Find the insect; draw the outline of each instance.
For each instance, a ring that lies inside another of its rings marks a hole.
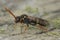
[[[29,26],[29,25],[36,26],[40,29],[45,30],[43,31],[48,31],[47,27],[46,29],[45,26],[49,25],[48,21],[41,18],[39,18],[26,15],[28,14],[23,14],[20,16],[15,16],[12,12],[12,11],[5,7],[5,10],[9,12],[15,19],[15,23],[19,23],[23,24],[21,23],[26,24],[24,33],[26,31]]]

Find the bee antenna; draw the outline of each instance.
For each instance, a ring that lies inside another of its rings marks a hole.
[[[16,20],[16,18],[12,11],[6,7],[5,8],[6,12],[7,10]]]

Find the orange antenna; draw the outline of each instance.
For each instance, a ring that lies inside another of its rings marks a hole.
[[[13,11],[10,11],[10,8],[9,10],[6,6],[5,9],[7,11],[16,19],[15,15],[11,12]]]

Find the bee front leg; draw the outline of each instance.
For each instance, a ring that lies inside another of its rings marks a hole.
[[[17,24],[15,23],[13,27],[14,32],[15,31],[17,27],[16,28]]]

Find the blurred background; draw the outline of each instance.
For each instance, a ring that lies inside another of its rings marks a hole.
[[[52,26],[52,27],[56,28],[58,30],[60,29],[60,0],[0,0],[0,34],[7,34],[8,33],[8,34],[11,34],[13,32],[14,29],[13,26],[16,26],[17,27],[17,31],[14,32],[14,33],[20,32],[20,29],[19,28],[20,28],[20,24],[16,24],[14,23],[14,18],[5,9],[4,7],[6,7],[9,8],[14,13],[14,15],[19,16],[23,14],[26,14],[30,16],[36,17],[48,20]],[[34,30],[32,29],[33,31],[32,32],[35,32],[37,30],[39,32],[40,30],[37,29],[34,29]],[[55,30],[56,33],[60,33]],[[30,33],[31,33],[31,30],[30,30]],[[59,35],[57,34],[57,35]],[[36,39],[36,40],[38,40]],[[34,31],[35,30],[35,31]],[[54,31],[53,31],[54,32]],[[2,39],[1,39],[2,40]],[[13,40],[13,39],[12,39]],[[58,40],[58,39],[57,40]]]

